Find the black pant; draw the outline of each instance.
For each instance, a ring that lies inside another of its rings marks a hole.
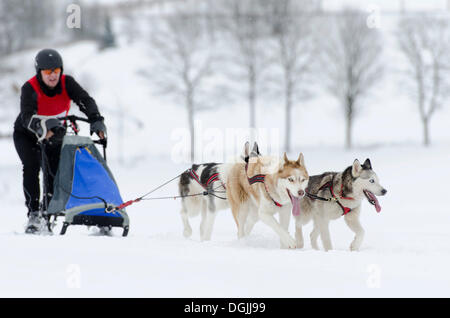
[[[28,212],[39,210],[40,192],[40,184],[39,173],[42,166],[42,160],[41,145],[37,143],[37,138],[29,133],[18,130],[15,130],[13,136],[14,144],[23,166],[23,187],[25,198],[25,203],[28,209]],[[48,180],[45,184],[48,194],[46,200],[48,204],[53,193],[53,181],[57,171],[58,167],[61,148],[61,143],[49,142],[45,142],[43,146],[45,150],[44,154],[47,170],[47,177],[43,177]]]

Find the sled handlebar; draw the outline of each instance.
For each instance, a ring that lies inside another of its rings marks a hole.
[[[57,117],[58,120],[62,120],[77,121],[82,121],[90,123],[89,122],[89,120],[87,118],[81,117],[74,115],[67,115],[69,116]]]
[[[77,121],[83,121],[89,123],[89,120],[86,118],[81,117],[73,115],[67,115],[69,116],[57,117],[58,120],[63,121],[64,121],[64,125],[66,128],[70,125],[73,130],[75,134],[78,134],[79,130],[78,126]],[[68,120],[70,123],[69,125],[67,122]]]
[[[74,115],[67,115],[69,116],[57,117],[58,120],[63,121],[70,121],[77,129],[77,125],[76,122],[78,121],[82,121],[88,123],[89,123],[89,120],[87,118],[81,117]]]
[[[79,129],[78,128],[77,121],[82,121],[87,123],[91,123],[90,122],[87,118],[81,117],[74,115],[67,115],[69,116],[57,117],[58,120],[63,121],[69,121],[72,125],[72,129],[74,130],[75,134],[78,134]],[[94,140],[93,141],[94,143],[102,145],[105,149],[107,145],[107,140],[105,137],[104,139]],[[104,152],[104,156],[106,157],[106,155]],[[66,122],[66,126],[67,128],[67,124]]]
[[[83,121],[87,123],[90,123],[89,119],[86,118],[73,115],[67,115],[69,116],[58,117],[56,118],[62,121],[69,121],[75,134],[78,135],[79,130],[78,128],[77,121]],[[106,147],[108,142],[106,138],[105,138],[97,140],[93,140],[94,143],[98,144],[103,146],[103,157],[106,162]],[[65,124],[66,128],[67,126],[67,122]]]

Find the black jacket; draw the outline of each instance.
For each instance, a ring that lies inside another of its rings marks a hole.
[[[65,79],[66,89],[69,98],[77,104],[79,108],[88,118],[91,123],[103,119],[99,112],[95,101],[75,80],[72,76],[66,75]],[[31,117],[37,113],[37,94],[34,90],[31,84],[27,81],[21,88],[20,111],[14,125],[14,130],[29,132],[27,128],[30,121]],[[62,92],[61,79],[55,88],[51,89],[44,84],[39,73],[38,78],[39,84],[44,94],[51,97]]]

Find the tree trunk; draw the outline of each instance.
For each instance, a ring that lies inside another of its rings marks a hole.
[[[353,116],[353,106],[354,108],[353,101],[353,97],[349,96],[347,98],[346,104],[347,102],[346,109],[346,149],[348,150],[352,148],[352,136]]]
[[[250,91],[252,92],[249,92],[249,106],[250,106],[249,110],[250,128],[254,129],[256,127],[255,120],[255,112],[256,114],[255,105],[255,95],[254,91]]]
[[[285,119],[285,147],[284,147],[286,152],[290,152],[291,148],[290,149],[291,143],[291,127],[292,107],[292,92],[291,85],[287,84],[286,90],[286,94],[285,99],[286,99],[286,103],[285,108],[286,106]]]
[[[423,119],[422,117],[423,127],[423,142],[426,147],[430,146],[429,129],[429,118],[425,117]]]
[[[253,75],[251,75],[249,81],[249,90],[248,94],[249,102],[249,114],[250,128],[252,129],[256,128],[255,120],[256,112],[256,86],[255,79]]]
[[[352,126],[352,120],[351,118],[347,116],[346,121],[346,149],[350,150],[352,147],[352,138],[351,134]]]
[[[248,93],[249,105],[249,125],[250,129],[249,136],[250,140],[256,141],[256,134],[255,130],[256,126],[256,118],[255,120],[256,114],[256,83],[255,76],[253,71],[250,72],[249,83],[249,89]]]
[[[190,136],[190,159],[192,163],[195,161],[195,135],[194,114],[194,107],[192,97],[192,93],[188,93],[187,100],[186,99],[187,104],[188,114],[188,121]]]
[[[125,121],[125,119],[124,121],[125,115],[123,107],[123,103],[118,103],[119,111],[119,122],[118,126],[119,136],[118,140],[120,152],[119,150],[119,164],[123,166],[125,162],[124,157],[125,149],[124,142],[126,134],[124,125]]]

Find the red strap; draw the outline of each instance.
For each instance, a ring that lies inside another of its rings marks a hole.
[[[263,183],[267,194],[273,202],[277,207],[282,207],[282,204],[281,204],[276,201],[271,197],[266,184],[265,181],[265,177],[267,176],[263,174],[259,174],[254,176],[250,178],[248,178],[247,170],[248,168],[248,163],[246,163],[245,168],[247,179],[250,185],[251,185],[258,182]]]
[[[134,200],[130,200],[128,201],[123,203],[115,208],[115,210],[120,210],[133,204],[134,203],[141,201],[141,199],[139,198]]]
[[[270,198],[277,207],[282,207],[282,204],[281,204],[276,201],[271,197],[266,184],[264,181],[264,184],[266,192]]]
[[[219,179],[218,174],[219,173],[216,173],[214,174],[207,180],[206,185],[209,185],[209,183],[218,179]]]
[[[331,182],[329,186],[331,193],[334,198],[336,197],[333,190],[333,183]]]
[[[351,211],[351,208],[346,207],[342,205],[339,201],[336,201],[342,209],[343,211],[343,215],[345,215]],[[329,187],[332,195],[335,199],[337,199],[333,191],[333,182],[330,182],[330,183]],[[343,183],[341,183],[341,195],[340,199],[354,200],[353,199],[353,198],[342,197],[343,189]]]
[[[334,193],[333,188],[333,180],[332,180],[322,185],[319,189],[319,191],[324,189],[328,187],[332,196],[337,204],[339,205],[343,212],[343,215],[345,215],[350,212],[351,212],[351,208],[345,207],[339,202],[339,199],[355,200],[353,198],[347,197],[342,197],[343,191],[343,182],[341,185],[341,189],[340,198],[337,198]],[[319,197],[311,194],[307,191],[306,192],[307,196],[311,199],[318,199],[326,201],[330,201],[331,200]]]
[[[205,189],[206,189],[206,186],[201,183],[199,178],[195,171],[192,169],[190,169],[190,173],[191,175],[197,182],[200,185]]]

